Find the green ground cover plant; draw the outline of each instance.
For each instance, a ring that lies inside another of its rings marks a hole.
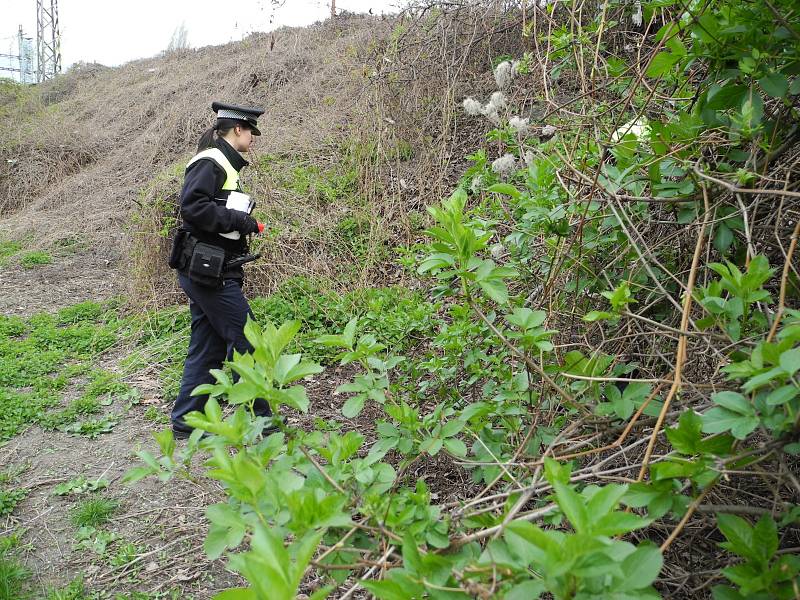
[[[86,302],[63,309],[55,315],[39,314],[26,319],[12,316],[0,316],[0,441],[9,439],[35,423],[50,429],[69,426],[84,416],[98,413],[104,405],[110,404],[115,396],[125,393],[129,388],[119,380],[118,375],[90,367],[93,361],[117,342],[126,324],[113,304],[104,305],[91,302]],[[63,393],[78,388],[82,393],[63,408],[55,410]]]
[[[87,479],[84,475],[80,475],[66,482],[56,485],[53,489],[53,494],[59,496],[77,495],[101,490],[107,488],[109,481],[101,477],[94,480]]]

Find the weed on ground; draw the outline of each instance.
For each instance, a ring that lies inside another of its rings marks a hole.
[[[0,536],[0,600],[17,600],[23,597],[24,588],[23,587],[30,575],[28,571],[20,562],[18,558],[17,551],[20,544],[20,536],[12,534],[8,535]]]
[[[114,374],[92,367],[93,362],[116,343],[125,324],[113,305],[85,302],[63,310],[56,314],[38,314],[27,319],[11,316],[0,316],[0,442],[9,439],[35,423],[53,429],[71,424],[80,417],[100,412],[102,405],[110,402],[114,394],[120,394],[128,389]],[[49,410],[59,406],[63,394],[69,391],[71,396],[82,387],[82,393],[64,408],[54,412]]]
[[[71,512],[71,522],[77,527],[96,527],[105,524],[117,509],[119,505],[117,501],[106,498],[92,498],[80,502]]]
[[[0,267],[5,266],[11,257],[15,255],[22,247],[20,243],[15,241],[0,240]]]
[[[37,266],[44,265],[52,263],[52,256],[48,253],[44,251],[33,251],[25,253],[21,256],[20,261],[21,266],[27,269],[35,268]]]

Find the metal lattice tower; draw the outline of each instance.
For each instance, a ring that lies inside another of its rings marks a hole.
[[[37,81],[42,82],[60,73],[62,68],[61,49],[61,42],[58,19],[57,0],[37,0],[37,56],[38,60]]]
[[[25,36],[21,24],[17,34],[18,54],[8,54],[0,53],[0,71],[7,71],[13,73],[18,73],[20,83],[32,83],[35,78],[35,74],[33,62],[33,57],[32,38]]]
[[[25,37],[22,27],[20,25],[18,35],[19,66],[20,72],[20,83],[32,83],[35,77],[32,40],[30,37]]]

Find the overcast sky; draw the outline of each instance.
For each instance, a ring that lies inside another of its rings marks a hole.
[[[112,67],[136,59],[153,56],[166,49],[175,30],[183,24],[188,32],[188,43],[192,47],[220,44],[239,39],[255,31],[267,31],[283,25],[304,26],[326,18],[331,13],[326,0],[285,0],[282,6],[274,9],[272,0],[131,0],[127,2],[104,0],[58,0],[59,23],[62,41],[62,60],[65,68],[78,61],[98,62]],[[36,17],[36,0],[0,0],[0,54],[17,54],[17,30],[21,24],[26,36],[33,38],[35,55]],[[375,14],[396,12],[399,0],[336,0],[337,11],[366,12],[371,8]],[[0,77],[18,76],[7,71],[0,71]],[[7,66],[10,61],[0,57],[0,65]]]

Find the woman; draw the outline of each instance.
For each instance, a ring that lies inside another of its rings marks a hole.
[[[191,337],[180,389],[171,416],[173,431],[176,437],[187,438],[193,430],[184,422],[184,416],[192,411],[204,409],[207,396],[192,396],[191,392],[199,385],[215,381],[208,370],[222,367],[223,360],[232,358],[234,350],[241,353],[253,350],[242,332],[247,319],[252,312],[242,292],[243,272],[241,264],[230,268],[230,262],[248,253],[247,235],[263,232],[263,227],[248,212],[226,208],[229,194],[241,191],[238,172],[249,163],[239,154],[249,150],[260,133],[257,127],[257,118],[265,111],[214,102],[211,107],[217,114],[216,123],[200,137],[197,154],[188,163],[180,199],[180,213],[184,223],[177,234],[170,265],[178,270],[179,284],[188,296],[191,315]],[[268,402],[260,399],[255,402],[254,411],[257,416],[271,416]]]

